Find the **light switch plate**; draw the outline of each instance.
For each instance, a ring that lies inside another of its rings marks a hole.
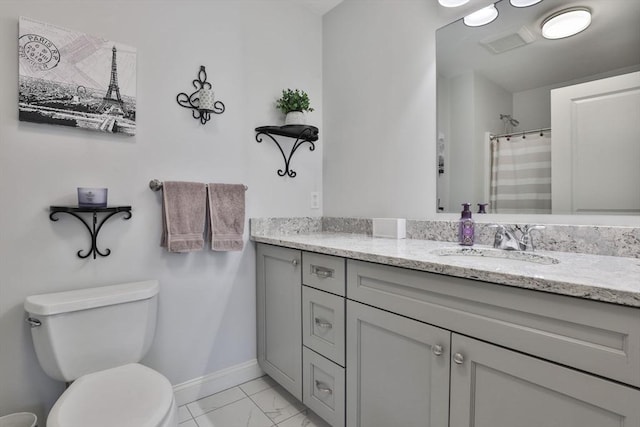
[[[318,192],[311,192],[310,195],[310,208],[313,209],[319,209],[320,207],[320,193]]]

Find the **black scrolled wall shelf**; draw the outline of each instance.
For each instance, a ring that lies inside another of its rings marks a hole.
[[[265,135],[273,141],[279,149],[283,157],[285,164],[285,168],[277,170],[278,176],[284,176],[295,177],[297,174],[290,166],[291,159],[296,150],[305,142],[310,144],[309,150],[314,152],[315,148],[314,142],[318,140],[318,127],[307,125],[286,125],[284,126],[264,126],[256,128],[256,141],[261,144],[263,135]],[[295,138],[295,141],[288,156],[274,135]]]
[[[83,223],[91,237],[91,246],[84,255],[82,249],[77,252],[77,256],[84,259],[92,255],[94,260],[99,255],[105,257],[110,255],[111,250],[107,248],[104,252],[100,251],[97,246],[97,237],[99,232],[106,221],[114,215],[121,213],[125,215],[123,219],[127,220],[132,217],[131,210],[131,206],[99,207],[83,207],[61,206],[50,206],[50,214],[49,216],[52,221],[58,221],[57,215],[61,213],[65,213],[74,217]],[[87,213],[92,214],[92,222],[91,226],[80,214]],[[98,224],[98,213],[104,213],[105,215]]]

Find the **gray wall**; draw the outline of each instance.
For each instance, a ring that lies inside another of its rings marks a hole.
[[[438,3],[421,0],[381,1],[347,0],[324,16],[323,53],[325,118],[324,215],[331,216],[405,217],[410,218],[424,217],[427,212],[435,211],[435,52],[434,21]]]
[[[322,190],[322,139],[313,152],[302,146],[291,163],[298,174],[295,179],[277,177],[276,171],[284,165],[278,149],[268,139],[258,145],[253,128],[282,120],[273,103],[284,87],[303,88],[309,93],[315,110],[308,119],[314,124],[322,124],[322,18],[301,5],[280,1],[215,1],[1,0],[0,7],[0,191],[2,206],[0,217],[0,414],[25,410],[44,415],[63,389],[63,385],[47,378],[37,361],[21,305],[28,295],[145,279],[158,278],[161,285],[158,329],[155,341],[144,362],[167,376],[176,385],[255,359],[255,254],[251,242],[239,253],[168,254],[160,245],[161,194],[148,190],[149,179],[241,183],[247,184],[247,218],[270,216],[320,216],[322,211],[309,209],[309,192]],[[19,15],[119,41],[137,48],[137,135],[130,138],[56,126],[19,122],[17,108],[17,40]],[[62,218],[56,224],[48,219],[49,205],[76,203],[77,186],[106,186],[112,203],[133,205],[133,217],[129,222],[113,218],[101,231],[99,245],[112,250],[110,257],[83,261],[74,254],[88,244],[89,237],[81,224],[71,218]],[[217,96],[225,103],[227,111],[204,126],[191,117],[191,112],[176,105],[176,93],[190,91],[200,65],[205,65]]]

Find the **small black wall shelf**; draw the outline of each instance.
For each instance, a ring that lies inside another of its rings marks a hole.
[[[256,128],[256,141],[261,144],[263,135],[269,137],[278,147],[283,157],[285,164],[285,170],[279,169],[277,172],[279,176],[283,176],[287,175],[292,178],[297,175],[295,171],[290,168],[290,162],[294,153],[303,143],[308,142],[310,151],[315,151],[315,146],[313,142],[318,140],[318,128],[314,126],[302,125],[287,125],[283,126],[264,126]],[[280,144],[273,135],[295,138],[295,141],[289,154],[287,155]]]
[[[124,219],[127,220],[131,218],[131,206],[123,206],[96,208],[90,208],[67,206],[50,206],[50,214],[49,216],[52,221],[58,221],[57,214],[62,213],[68,214],[76,218],[82,222],[90,234],[91,238],[91,246],[83,256],[82,249],[77,252],[77,256],[84,259],[93,254],[93,260],[98,255],[105,257],[110,255],[111,251],[107,248],[104,253],[99,250],[97,246],[97,237],[101,228],[108,219],[119,213],[125,213]],[[93,220],[91,226],[80,214],[82,213],[88,213],[92,214]],[[98,213],[102,213],[106,214],[98,224]]]

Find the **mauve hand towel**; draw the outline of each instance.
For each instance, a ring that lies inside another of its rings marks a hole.
[[[210,226],[209,229],[211,236],[211,242],[212,250],[217,251],[239,251],[243,249],[243,239],[245,216],[245,187],[241,184],[208,184]]]
[[[206,187],[205,183],[167,181],[163,182],[163,232],[160,246],[166,247],[169,252],[189,252],[202,250],[204,246],[204,233],[206,218]]]

